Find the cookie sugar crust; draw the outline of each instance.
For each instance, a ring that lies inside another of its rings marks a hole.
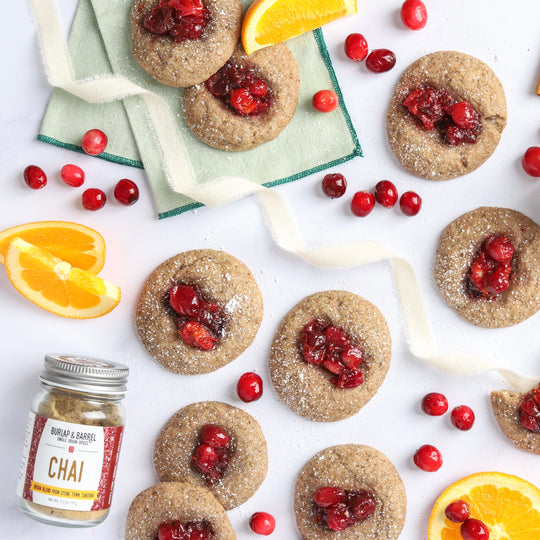
[[[316,421],[337,421],[355,414],[372,398],[382,383],[389,368],[391,356],[391,337],[386,321],[378,308],[368,301],[352,293],[345,291],[324,291],[312,295],[299,302],[282,320],[273,341],[270,354],[270,371],[273,384],[280,399],[292,410],[300,415]],[[334,325],[341,327],[363,351],[364,359],[360,367],[364,375],[364,381],[360,386],[350,389],[340,389],[330,382],[331,375],[320,366],[310,365],[303,358],[298,344],[303,327],[316,317],[322,318]]]
[[[435,281],[443,298],[450,307],[467,320],[479,326],[490,328],[497,328],[515,325],[527,319],[540,309],[540,268],[538,264],[540,257],[540,226],[522,213],[511,209],[488,207],[480,207],[461,216],[449,224],[441,233],[436,253],[434,268]],[[489,234],[503,234],[512,240],[515,252],[512,264],[513,268],[509,289],[494,299],[470,298],[466,290],[466,280],[469,267],[475,255],[485,239]]]
[[[306,540],[330,540],[339,538],[341,540],[397,540],[404,524],[406,513],[406,494],[404,485],[395,467],[383,453],[367,445],[347,444],[327,448],[315,456],[303,467],[297,478],[294,496],[294,507],[298,529],[302,538]],[[367,488],[374,491],[377,504],[373,515],[364,521],[347,528],[340,532],[335,532],[322,525],[316,523],[313,518],[313,493],[318,489],[326,486],[334,486],[352,490]]]
[[[186,523],[190,521],[206,520],[210,522],[215,534],[213,538],[217,540],[236,540],[236,535],[228,518],[223,508],[210,492],[202,488],[181,482],[168,482],[157,484],[145,490],[137,495],[131,504],[128,512],[125,530],[125,540],[156,540],[157,532],[160,524],[177,520]]]
[[[506,123],[507,116],[506,101],[502,84],[489,66],[477,58],[455,51],[440,51],[422,57],[409,66],[402,75],[396,87],[387,112],[387,134],[390,147],[405,169],[417,176],[431,180],[446,180],[464,175],[476,169],[489,158],[497,146]],[[408,92],[421,85],[449,90],[459,99],[468,101],[481,116],[483,131],[475,144],[462,144],[454,146],[442,142],[437,130],[428,131],[421,128],[403,104]]]
[[[165,482],[174,481],[181,481],[209,489],[227,511],[240,505],[252,496],[264,480],[268,467],[267,444],[260,426],[254,418],[243,410],[224,403],[207,401],[189,405],[180,410],[169,419],[161,431],[156,441],[154,451],[154,464],[160,480]],[[222,480],[214,486],[208,487],[201,474],[194,470],[191,464],[191,456],[198,443],[198,438],[201,428],[206,424],[218,424],[231,436],[230,449],[230,460],[228,468]]]
[[[237,358],[252,342],[262,321],[263,311],[262,295],[252,274],[245,264],[227,253],[215,250],[202,249],[184,252],[170,258],[157,267],[148,278],[139,297],[135,317],[138,334],[148,353],[166,368],[176,373],[189,375],[212,372]],[[173,285],[178,283],[197,284],[205,298],[215,301],[224,309],[227,319],[224,334],[214,349],[206,351],[185,344],[179,336],[175,318],[166,307],[166,299],[168,292]]]

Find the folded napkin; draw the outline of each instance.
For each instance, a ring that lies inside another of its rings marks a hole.
[[[100,75],[113,74],[123,76],[164,99],[175,118],[178,134],[184,144],[197,185],[211,183],[218,176],[241,177],[268,187],[292,181],[361,155],[361,148],[343,100],[321,31],[310,32],[286,43],[299,64],[301,79],[299,103],[293,120],[276,139],[247,152],[227,152],[214,149],[199,141],[188,128],[183,116],[181,90],[159,84],[138,65],[131,53],[129,14],[133,0],[80,0],[71,30],[68,46],[75,78],[86,79]],[[171,216],[202,205],[171,188],[165,176],[161,152],[143,102],[139,96],[102,104],[90,104],[60,89],[54,89],[37,139],[79,151],[82,134],[90,128],[101,128],[109,137],[108,151],[100,156],[105,159],[145,169],[150,183],[159,217]],[[330,114],[315,113],[311,105],[312,94],[323,88],[334,88],[340,99],[340,107]],[[251,2],[245,0],[244,7]]]

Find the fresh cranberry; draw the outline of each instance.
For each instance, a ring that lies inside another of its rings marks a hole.
[[[138,201],[139,197],[139,190],[136,184],[132,181],[128,179],[121,179],[116,185],[114,191],[114,196],[117,201],[123,205],[129,206],[133,204]]]
[[[395,54],[391,51],[387,49],[375,49],[367,56],[366,63],[366,67],[371,71],[377,73],[385,72],[391,70],[395,66],[396,60]]]
[[[445,512],[446,517],[451,521],[457,523],[461,523],[465,521],[469,518],[470,514],[470,510],[469,506],[465,501],[461,500],[457,500],[452,502],[446,507]]]
[[[226,431],[220,426],[215,424],[205,424],[201,429],[199,436],[199,441],[212,447],[217,448],[229,448],[230,441],[230,437]]]
[[[461,525],[460,530],[463,540],[489,540],[489,530],[487,526],[482,521],[473,518],[469,518]]]
[[[527,149],[522,159],[522,166],[525,172],[529,175],[535,177],[540,177],[540,147],[534,146]]]
[[[348,35],[345,41],[345,53],[347,57],[355,61],[363,61],[366,57],[368,53],[368,44],[365,38],[362,34],[358,33],[353,33]]]
[[[60,174],[62,180],[68,185],[75,187],[80,187],[84,183],[85,175],[84,171],[76,165],[72,164],[67,164],[62,167]]]
[[[318,111],[324,113],[332,112],[338,107],[339,103],[338,97],[334,91],[326,89],[317,92],[313,95],[312,102],[313,107]]]
[[[540,385],[523,396],[519,407],[520,423],[522,427],[534,433],[540,433]]]
[[[391,182],[387,180],[382,180],[376,184],[375,189],[374,195],[377,202],[383,206],[387,208],[392,208],[396,203],[398,198],[398,194],[396,186]]]
[[[412,191],[408,191],[403,193],[401,197],[399,202],[400,208],[403,213],[408,216],[413,216],[417,215],[421,208],[422,200],[420,196],[416,193]]]
[[[405,0],[401,9],[401,18],[403,22],[409,29],[416,30],[420,30],[426,26],[428,16],[425,4],[420,0]]]
[[[196,321],[189,320],[179,328],[179,334],[182,339],[187,345],[204,350],[210,350],[214,348],[215,344],[218,340],[205,326]]]
[[[414,455],[414,463],[421,469],[428,472],[432,472],[436,471],[441,467],[443,463],[442,456],[440,452],[437,448],[431,445],[427,444],[422,446],[418,449]]]
[[[105,193],[101,190],[96,188],[89,188],[83,192],[82,197],[82,204],[84,208],[88,210],[95,211],[101,209],[105,205],[106,201],[106,197]]]
[[[255,512],[251,517],[249,523],[251,530],[257,534],[264,535],[268,535],[272,534],[275,528],[275,521],[274,517],[270,514],[266,512]]]
[[[263,390],[263,383],[261,377],[257,374],[253,372],[247,372],[241,376],[237,384],[237,394],[242,401],[248,403],[258,400],[262,396]]]
[[[338,198],[344,195],[347,186],[347,182],[345,178],[342,174],[338,173],[332,173],[324,176],[321,185],[324,194],[332,198]]]
[[[81,145],[84,152],[90,155],[98,155],[102,153],[105,149],[107,145],[108,141],[106,134],[102,131],[98,129],[93,129],[86,132],[83,136],[81,141]]]
[[[216,484],[222,479],[226,472],[229,464],[229,436],[227,432],[218,426],[211,424],[203,426],[199,434],[198,440],[198,444],[195,448],[192,455],[192,465],[203,477],[208,485],[212,486]]]
[[[446,397],[441,393],[436,392],[432,392],[427,394],[422,400],[421,407],[424,412],[429,415],[434,416],[440,416],[446,413],[448,409],[448,401]]]
[[[326,508],[337,504],[347,502],[347,492],[343,489],[338,487],[330,486],[326,486],[318,489],[313,495],[313,499],[316,504],[322,508]]]
[[[360,191],[355,193],[351,201],[350,206],[351,210],[353,214],[360,217],[364,217],[368,215],[373,209],[375,202],[375,198],[371,192],[365,191]]]
[[[25,182],[30,188],[35,189],[40,189],[46,186],[47,182],[47,177],[44,171],[39,167],[34,165],[30,165],[25,168],[23,173],[23,177]]]
[[[471,429],[473,425],[475,420],[475,416],[473,410],[469,407],[465,405],[461,405],[454,408],[451,413],[451,421],[454,426],[458,429],[463,431],[467,431]]]

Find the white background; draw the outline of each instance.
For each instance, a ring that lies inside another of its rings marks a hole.
[[[14,291],[2,269],[0,273],[0,333],[2,368],[0,395],[0,537],[8,539],[122,539],[126,513],[132,497],[156,481],[152,463],[153,442],[162,425],[177,409],[194,401],[217,399],[242,407],[260,421],[269,444],[269,473],[254,498],[229,514],[239,540],[254,538],[247,525],[250,514],[263,509],[277,517],[274,539],[298,539],[292,510],[294,482],[299,469],[317,452],[333,444],[354,442],[372,445],[385,453],[398,468],[408,490],[408,513],[401,540],[424,540],[430,508],[443,488],[463,476],[480,470],[496,470],[519,475],[540,486],[538,457],[515,448],[500,434],[489,405],[489,392],[506,386],[495,372],[468,378],[451,377],[413,357],[407,350],[398,301],[389,267],[385,262],[348,270],[319,270],[278,249],[271,239],[257,202],[251,197],[217,209],[204,208],[158,222],[144,172],[36,142],[36,137],[51,89],[41,67],[35,31],[26,1],[4,2],[0,43],[3,77],[0,93],[2,120],[0,131],[0,229],[37,220],[70,220],[98,229],[107,241],[107,261],[101,275],[122,288],[122,303],[107,317],[85,321],[63,319],[39,309]],[[533,92],[540,69],[539,0],[478,0],[428,1],[429,25],[419,33],[405,29],[399,20],[399,0],[365,1],[358,14],[327,25],[324,31],[337,74],[365,155],[334,169],[349,178],[349,191],[343,199],[329,200],[320,193],[321,173],[277,188],[294,214],[308,246],[363,239],[378,241],[410,261],[422,282],[440,352],[471,350],[522,373],[539,374],[539,314],[511,329],[486,330],[464,322],[444,304],[432,281],[432,263],[439,233],[445,225],[465,211],[484,205],[512,207],[540,221],[540,183],[522,172],[519,161],[527,147],[540,144],[540,97]],[[18,513],[14,494],[28,408],[37,389],[43,355],[49,352],[81,353],[127,363],[131,369],[127,405],[128,419],[112,510],[106,522],[95,528],[74,531],[37,523]],[[335,288],[353,291],[376,303],[387,319],[394,339],[391,370],[379,393],[355,416],[340,423],[314,424],[293,414],[277,398],[270,383],[267,365],[268,350],[279,321],[296,302],[312,292]],[[237,360],[211,375],[184,377],[169,373],[148,356],[138,341],[134,326],[134,310],[138,293],[151,270],[168,257],[187,249],[220,248],[243,260],[253,272],[265,299],[265,317],[253,345]],[[431,51],[449,49],[463,51],[486,61],[504,82],[510,118],[497,151],[479,170],[459,179],[435,184],[412,176],[399,167],[385,139],[385,111],[398,76],[416,58]],[[412,189],[423,196],[423,211],[412,219],[378,206],[368,218],[355,218],[347,208],[354,191],[371,188],[384,177],[393,180],[401,192]],[[81,191],[60,182],[58,171],[66,163],[75,162],[87,171],[86,186],[100,187],[110,193],[117,180],[126,176],[138,183],[142,196],[134,207],[122,207],[111,198],[103,210],[94,213],[83,210],[78,203]],[[344,57],[343,41],[350,32],[363,32],[372,48],[390,48],[397,54],[397,66],[386,74],[374,74]],[[451,426],[448,415],[436,419],[420,412],[419,401],[428,391],[444,391],[452,407],[464,403],[472,406],[478,418],[471,432],[460,432]],[[235,395],[235,385],[241,373],[256,369],[267,383],[261,401],[245,405]],[[415,469],[411,459],[416,448],[425,443],[436,444],[444,456],[444,466],[434,474]],[[32,191],[22,182],[22,170],[31,163],[41,166],[50,176],[46,190]],[[58,2],[66,31],[76,2],[63,0]]]

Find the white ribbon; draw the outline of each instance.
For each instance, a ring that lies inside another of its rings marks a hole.
[[[31,0],[39,35],[44,66],[51,85],[62,89],[90,103],[102,103],[138,95],[144,100],[161,151],[167,179],[172,189],[208,206],[218,206],[255,193],[265,211],[269,228],[276,243],[283,249],[319,267],[334,268],[357,266],[388,259],[391,264],[398,291],[411,353],[448,373],[456,375],[473,375],[496,370],[511,385],[520,391],[527,391],[539,382],[538,378],[520,375],[504,367],[496,365],[475,354],[461,353],[441,355],[437,353],[425,302],[415,274],[409,262],[395,255],[379,243],[367,241],[313,248],[307,248],[292,215],[277,192],[240,177],[217,178],[215,182],[197,187],[183,141],[176,134],[175,120],[166,104],[160,97],[125,78],[116,76],[104,76],[75,82],[68,52],[53,0]]]

